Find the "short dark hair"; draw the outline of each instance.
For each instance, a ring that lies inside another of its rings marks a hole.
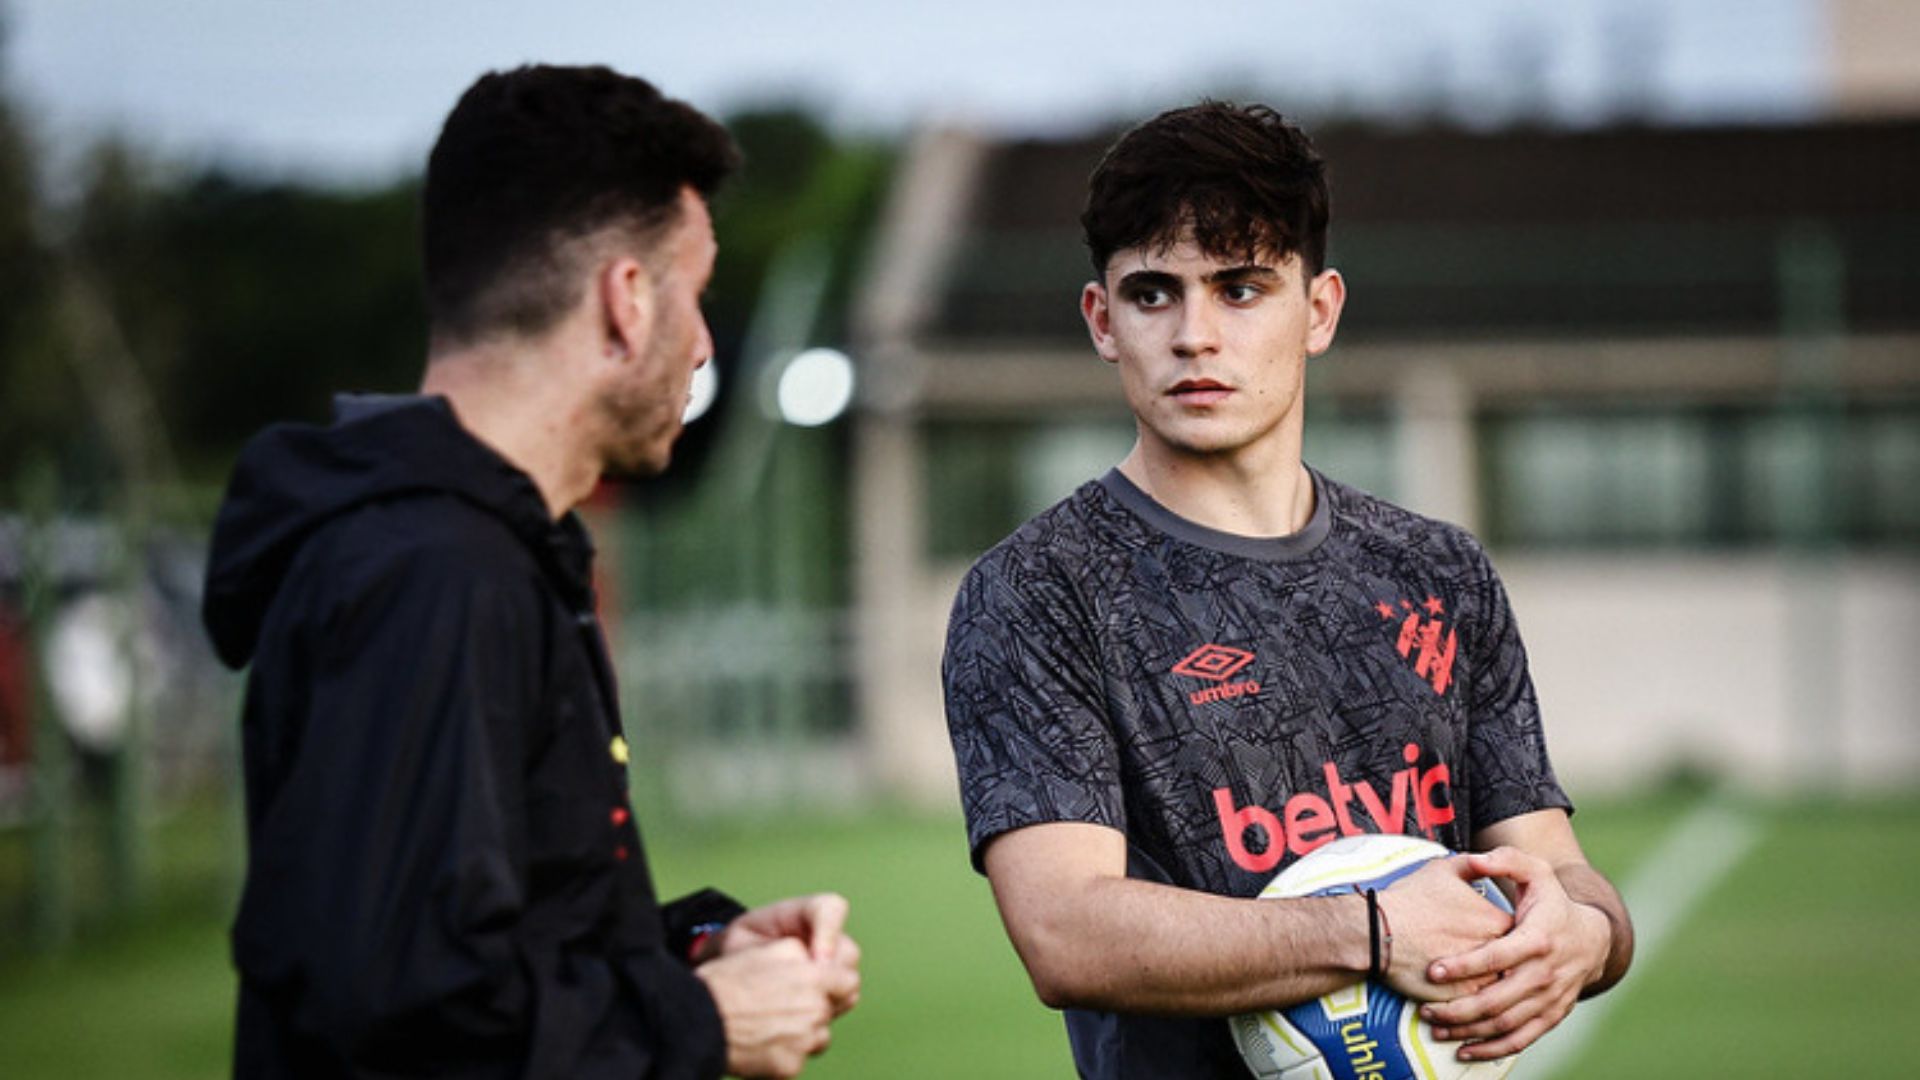
[[[689,187],[708,200],[739,163],[739,151],[723,127],[684,102],[665,97],[648,82],[601,67],[535,66],[485,74],[466,91],[449,115],[429,158],[422,199],[423,260],[429,316],[435,337],[467,343],[506,331],[532,336],[551,328],[574,305],[584,239],[618,226],[643,243],[677,219],[681,189]]]
[[[1103,275],[1114,252],[1144,246],[1172,247],[1188,229],[1203,251],[1216,258],[1252,258],[1264,251],[1283,256],[1298,253],[1310,275],[1324,270],[1330,205],[1324,162],[1301,129],[1267,106],[1210,101],[1165,112],[1127,132],[1110,147],[1090,177],[1088,198],[1081,220],[1095,275]]]

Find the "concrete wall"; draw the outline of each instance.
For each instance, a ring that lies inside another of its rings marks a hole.
[[[1517,555],[1496,559],[1511,594],[1548,724],[1550,747],[1563,780],[1579,792],[1625,788],[1686,763],[1758,787],[1883,787],[1920,782],[1920,564],[1908,559],[1667,556],[1598,557]]]

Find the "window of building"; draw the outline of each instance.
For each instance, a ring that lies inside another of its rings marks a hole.
[[[1870,547],[1920,544],[1920,403],[1842,406],[1791,406],[1601,409],[1540,405],[1487,415],[1481,425],[1487,536],[1498,545],[1545,547],[1726,547],[1840,543]]]

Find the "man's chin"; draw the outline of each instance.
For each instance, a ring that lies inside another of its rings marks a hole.
[[[645,481],[662,475],[668,468],[671,458],[671,446],[652,453],[641,453],[609,459],[603,472],[603,477],[608,480],[628,483]]]

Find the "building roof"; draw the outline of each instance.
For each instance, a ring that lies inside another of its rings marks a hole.
[[[1796,327],[1855,332],[1910,332],[1920,325],[1920,120],[1782,127],[1630,128],[1578,133],[1533,129],[1487,133],[1330,127],[1315,134],[1333,185],[1331,260],[1348,278],[1350,298],[1340,331],[1346,342],[1760,334]],[[943,253],[942,287],[916,337],[949,345],[1085,346],[1076,297],[1089,272],[1077,224],[1087,176],[1110,136],[987,144],[978,158],[972,193]]]

